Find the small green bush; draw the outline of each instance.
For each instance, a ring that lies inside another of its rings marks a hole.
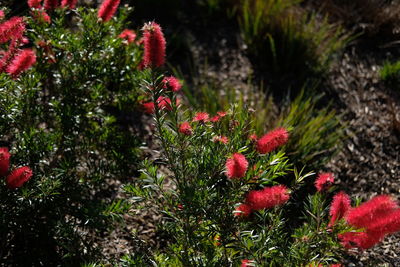
[[[400,75],[400,61],[398,61],[393,63],[389,62],[385,62],[379,73],[381,79],[385,82],[391,85],[395,85],[396,86],[399,81]]]

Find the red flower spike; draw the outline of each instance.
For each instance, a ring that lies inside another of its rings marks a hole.
[[[40,5],[42,1],[43,0],[28,0],[27,2],[29,7],[32,8],[38,8],[42,7]]]
[[[26,28],[25,29],[25,24],[22,17],[12,17],[12,18],[0,24],[0,44],[5,43],[10,40],[17,40],[21,39],[24,32]]]
[[[252,212],[252,208],[247,204],[240,204],[236,209],[234,213],[234,216],[239,217],[249,217]]]
[[[248,166],[248,162],[245,157],[245,156],[239,153],[234,153],[231,158],[228,158],[226,162],[226,176],[230,179],[238,178],[242,178],[245,176]]]
[[[241,262],[241,267],[249,267],[253,266],[252,264],[254,261],[253,260],[243,259]]]
[[[367,231],[383,235],[390,234],[400,231],[400,209],[397,209],[389,213],[385,216],[378,218],[368,226]]]
[[[223,144],[228,144],[229,140],[229,138],[225,136],[216,136],[218,137],[214,137],[213,141],[215,142],[219,142]]]
[[[5,14],[3,10],[0,10],[0,20],[3,20],[5,18]]]
[[[256,148],[259,153],[264,154],[270,153],[279,147],[282,146],[287,143],[289,135],[286,129],[284,128],[279,128],[272,131],[271,131],[262,137],[257,141]]]
[[[214,123],[219,121],[220,120],[220,116],[217,115],[213,117],[209,120]]]
[[[31,49],[25,49],[18,53],[7,68],[6,70],[9,74],[15,78],[17,77],[23,72],[30,68],[36,61],[36,57],[35,52]]]
[[[321,191],[327,190],[331,187],[334,182],[334,175],[331,173],[320,173],[315,181],[315,186],[318,192],[323,192]]]
[[[177,92],[181,90],[182,86],[180,82],[177,78],[173,76],[168,76],[170,77],[165,77],[163,80],[164,86],[163,86],[164,88],[174,92]]]
[[[227,114],[227,112],[222,111],[218,111],[217,114],[220,118],[221,116],[221,118],[226,116]]]
[[[350,209],[347,214],[345,218],[347,222],[351,225],[355,227],[362,228],[368,228],[369,225],[373,224],[376,220],[384,217],[388,215],[394,211],[394,210],[399,208],[397,204],[390,196],[385,195],[381,195],[373,198],[357,207]]]
[[[0,177],[6,176],[8,172],[9,167],[9,163],[10,155],[8,150],[9,149],[5,147],[1,147],[0,150]]]
[[[158,108],[161,110],[165,110],[163,109],[170,111],[172,110],[171,99],[167,97],[160,96],[157,100],[158,106]],[[179,102],[179,101],[178,98],[176,103],[178,106]]]
[[[330,209],[330,214],[331,218],[329,223],[328,226],[332,226],[339,220],[345,216],[346,212],[350,209],[351,205],[351,201],[349,196],[345,193],[342,191],[338,193],[333,197],[333,200]]]
[[[153,114],[155,110],[155,106],[153,102],[148,102],[146,103],[142,103],[142,107],[144,112],[148,114]]]
[[[130,44],[134,42],[136,38],[136,34],[133,30],[125,29],[119,36],[119,38],[126,40],[128,44]]]
[[[196,112],[194,119],[193,117],[193,122],[198,122],[205,123],[209,121],[209,114],[205,112],[198,112],[197,114]]]
[[[106,22],[110,20],[112,18],[116,11],[120,3],[120,0],[104,0],[100,7],[98,11],[98,18],[102,19],[102,21]]]
[[[75,9],[76,5],[78,0],[62,0],[61,5],[63,7],[69,7],[71,9]]]
[[[56,8],[60,5],[59,4],[58,0],[44,0],[44,4],[43,5],[44,9],[49,10],[51,10]]]
[[[343,234],[339,234],[338,237],[344,247],[348,249],[355,248],[363,249],[367,249],[372,247],[376,244],[381,241],[383,237],[382,235],[378,235],[374,233],[358,232],[348,232]]]
[[[184,123],[180,124],[179,129],[178,131],[183,134],[188,136],[192,135],[193,131],[192,133],[192,128],[189,123],[190,122],[182,122]]]
[[[272,208],[279,205],[283,205],[285,203],[289,200],[289,192],[287,188],[283,185],[276,185],[278,186],[267,187],[261,190],[254,190],[249,192],[246,198],[246,203],[251,206],[252,210],[260,210],[265,209]]]
[[[143,61],[145,67],[160,67],[165,64],[166,46],[166,42],[161,28],[158,24],[154,22],[150,22],[143,27],[144,35],[143,33],[144,51]]]
[[[15,169],[6,179],[6,183],[8,187],[8,188],[13,189],[21,187],[21,186],[31,178],[33,174],[31,169],[27,166],[26,166]]]

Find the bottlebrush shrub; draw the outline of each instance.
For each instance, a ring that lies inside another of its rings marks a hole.
[[[34,15],[37,9],[31,11],[32,16],[11,18],[7,15],[0,23],[0,58],[4,68],[0,69],[0,143],[11,155],[9,163],[1,161],[1,174],[5,173],[5,166],[10,164],[9,172],[21,166],[30,166],[33,174],[29,181],[21,185],[29,177],[14,173],[13,179],[4,179],[0,186],[0,239],[4,241],[0,245],[2,262],[8,265],[32,266],[41,265],[78,265],[95,254],[87,233],[95,233],[91,229],[105,230],[115,209],[110,207],[110,190],[104,179],[128,178],[135,172],[138,160],[139,140],[133,133],[133,117],[140,98],[137,90],[142,74],[138,69],[143,49],[137,42],[128,42],[119,35],[127,28],[125,22],[129,9],[119,9],[118,14],[106,22],[99,20],[97,11],[80,8],[71,10],[69,5],[75,5],[71,0],[65,8],[58,6],[47,11],[50,18],[49,22],[38,20]],[[5,182],[14,182],[12,187],[19,187],[12,190],[6,187]],[[2,150],[1,159],[7,159],[7,154]]]
[[[133,196],[132,200],[140,202],[138,207],[156,209],[164,215],[160,228],[169,239],[167,247],[151,255],[135,254],[130,259],[138,264],[150,258],[147,264],[154,262],[168,266],[239,266],[243,260],[248,260],[259,266],[304,266],[314,261],[321,263],[335,263],[343,249],[338,240],[337,231],[347,228],[341,225],[332,230],[328,228],[329,219],[324,194],[318,193],[309,198],[307,209],[303,209],[305,217],[293,217],[287,211],[295,208],[300,210],[302,205],[293,196],[312,173],[301,174],[295,170],[282,149],[291,137],[291,132],[283,128],[267,133],[267,137],[257,141],[250,137],[254,130],[251,125],[254,114],[233,104],[229,110],[221,110],[213,114],[184,110],[177,100],[181,97],[181,92],[175,92],[164,86],[164,76],[158,74],[158,69],[146,69],[147,77],[143,83],[144,93],[152,102],[155,126],[163,156],[156,161],[167,166],[168,170],[160,172],[155,164],[145,161],[140,179],[124,189]],[[169,108],[160,107],[160,99],[168,99]]]

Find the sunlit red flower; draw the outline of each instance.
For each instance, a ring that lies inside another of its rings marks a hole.
[[[193,131],[192,133],[192,127],[191,127],[189,122],[182,122],[184,123],[180,124],[179,128],[179,132],[185,135],[192,135]]]
[[[51,10],[57,8],[59,5],[59,1],[57,0],[44,0],[44,4],[43,5],[44,9],[49,10]]]
[[[220,116],[216,115],[217,116],[214,116],[209,120],[214,123],[219,121],[220,120]]]
[[[246,203],[254,210],[259,210],[271,208],[286,203],[289,199],[289,192],[287,188],[283,185],[276,185],[278,186],[267,187],[261,190],[254,190],[249,192],[246,198]]]
[[[61,5],[63,7],[69,7],[70,9],[74,9],[76,6],[78,0],[62,0]]]
[[[42,1],[43,0],[28,0],[27,2],[29,7],[32,8],[38,8],[42,7],[40,5]]]
[[[194,119],[193,117],[193,122],[200,122],[204,123],[209,121],[209,114],[205,112],[198,112],[197,114],[196,112]]]
[[[376,244],[382,240],[383,237],[384,236],[376,233],[360,232],[346,232],[348,233],[339,234],[338,237],[341,243],[344,247],[348,249],[353,248],[367,249],[372,247]]]
[[[10,155],[8,150],[9,149],[5,147],[1,147],[0,150],[0,177],[7,175],[9,167],[10,161],[9,163]]]
[[[400,231],[400,209],[396,209],[389,213],[384,216],[378,218],[372,222],[368,225],[367,231],[380,234],[385,235],[393,233]]]
[[[234,153],[231,157],[227,159],[226,164],[226,176],[230,179],[238,178],[242,178],[245,176],[248,166],[248,162],[244,155],[243,155],[239,153]]]
[[[247,217],[252,213],[252,209],[249,205],[244,203],[244,204],[239,205],[236,209],[234,213],[234,216],[241,217]]]
[[[11,172],[6,179],[6,183],[7,185],[10,189],[14,189],[20,187],[31,178],[33,174],[31,169],[27,166],[22,167],[18,168]]]
[[[153,114],[155,110],[155,106],[153,102],[148,102],[146,103],[142,103],[142,108],[145,113],[149,114]]]
[[[257,141],[256,148],[259,153],[264,154],[269,153],[273,151],[279,147],[282,146],[287,143],[289,135],[286,129],[284,128],[278,128],[266,134]]]
[[[25,30],[25,24],[22,17],[13,17],[8,20],[0,24],[0,44],[5,43],[10,40],[17,40],[21,39],[23,34]]]
[[[32,17],[37,21],[43,23],[43,22],[49,24],[51,23],[51,19],[49,15],[43,10],[34,10],[32,13]]]
[[[104,0],[101,5],[98,11],[98,18],[100,18],[105,22],[109,21],[112,18],[116,11],[120,3],[120,0]]]
[[[136,38],[136,34],[133,30],[127,29],[125,29],[119,36],[119,38],[126,40],[128,44],[130,44],[134,42]]]
[[[320,173],[315,181],[315,186],[318,192],[321,192],[330,188],[334,182],[334,175],[331,173]]]
[[[166,46],[166,42],[161,28],[158,24],[154,22],[150,22],[143,27],[144,35],[143,33],[144,51],[143,61],[145,67],[160,67],[165,64]]]
[[[387,215],[392,213],[395,209],[399,208],[397,204],[390,196],[385,195],[377,196],[355,208],[351,208],[348,212],[345,218],[348,223],[353,226],[360,228],[366,228],[373,223],[378,219],[385,217]]]
[[[221,116],[221,118],[226,116],[227,114],[227,112],[222,111],[218,111],[217,114],[220,118]]]
[[[36,61],[36,57],[35,52],[31,49],[24,49],[19,53],[18,53],[7,68],[6,70],[11,76],[16,77],[17,77],[23,72],[30,68]]]
[[[168,76],[170,77],[165,77],[163,80],[164,88],[174,92],[178,92],[182,87],[181,83],[180,82],[177,78],[173,76]]]
[[[347,194],[342,191],[338,193],[333,197],[333,198],[330,209],[330,213],[331,219],[330,218],[329,226],[333,226],[337,221],[344,217],[344,216],[351,206],[350,202],[351,202],[350,198]]]

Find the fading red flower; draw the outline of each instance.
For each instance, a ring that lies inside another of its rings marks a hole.
[[[205,112],[198,112],[197,114],[196,112],[194,119],[193,117],[193,122],[199,122],[204,123],[209,121],[209,114]]]
[[[119,36],[119,38],[126,40],[128,44],[130,44],[134,42],[136,38],[136,34],[133,30],[127,29],[125,29]]]
[[[18,53],[7,68],[6,70],[9,74],[15,78],[16,77],[17,77],[23,72],[30,68],[36,61],[36,57],[35,52],[31,49],[24,49],[19,53]]]
[[[227,114],[227,112],[222,111],[218,111],[217,114],[220,118],[221,116],[221,118],[226,116]]]
[[[37,21],[41,23],[44,23],[42,22],[49,24],[51,23],[51,19],[50,17],[45,11],[41,10],[35,10],[31,13],[33,18]]]
[[[40,5],[42,1],[43,0],[28,0],[27,2],[29,7],[32,8],[38,8],[42,7]]]
[[[44,0],[44,4],[43,5],[44,9],[49,10],[51,10],[57,8],[59,5],[59,1],[57,0]]]
[[[178,92],[182,87],[182,86],[180,82],[177,78],[173,76],[168,76],[170,77],[165,77],[163,80],[164,88],[174,92]]]
[[[144,51],[143,61],[145,67],[159,67],[163,66],[165,62],[166,48],[166,42],[161,28],[158,24],[154,22],[150,22],[143,27],[144,35],[143,33]]]
[[[6,176],[8,172],[10,161],[9,163],[10,155],[8,148],[4,147],[1,147],[0,150],[0,177]]]
[[[226,164],[226,176],[230,179],[238,178],[242,178],[245,176],[248,166],[248,162],[244,155],[243,155],[239,153],[234,153],[231,157],[227,159]]]
[[[14,189],[20,187],[31,178],[33,174],[31,169],[27,166],[26,166],[15,169],[16,170],[12,171],[11,174],[6,178],[6,182],[7,186],[11,189]]]
[[[229,138],[225,136],[217,136],[213,138],[213,142],[219,142],[224,144],[228,144],[229,140]]]
[[[347,214],[345,218],[348,223],[353,226],[360,228],[366,228],[373,223],[378,219],[382,218],[392,213],[395,209],[399,208],[397,204],[390,196],[386,195],[381,195],[375,197],[368,201],[355,208],[350,209]]]
[[[249,192],[246,198],[246,203],[254,210],[259,210],[271,208],[286,203],[289,199],[289,192],[285,185],[278,185],[277,186],[267,187],[261,190],[254,190]]]
[[[256,134],[251,134],[249,137],[250,141],[255,142],[256,142],[258,138]]]
[[[315,186],[318,192],[323,192],[321,191],[327,190],[331,187],[334,182],[334,177],[333,173],[320,173],[315,181]]]
[[[191,127],[189,122],[182,122],[184,123],[180,124],[179,128],[179,132],[183,134],[188,136],[192,135],[193,131],[192,133],[192,127]]]
[[[236,209],[234,213],[234,216],[241,217],[247,217],[252,213],[252,209],[249,205],[244,203],[244,204],[239,205]]]
[[[21,39],[23,34],[25,31],[25,24],[22,17],[13,17],[8,20],[0,24],[0,44],[5,43],[10,40],[17,40]]]
[[[330,209],[330,214],[331,218],[328,226],[332,226],[339,220],[345,216],[346,212],[350,209],[351,205],[351,201],[349,196],[345,193],[342,191],[338,193],[333,197],[333,200]]]
[[[286,129],[284,128],[278,128],[266,134],[257,141],[256,148],[259,153],[264,154],[269,153],[273,151],[279,147],[282,146],[287,143],[289,135]]]
[[[171,99],[167,97],[161,96],[157,99],[158,107],[161,110],[165,110],[163,109],[170,111],[172,110]],[[178,106],[179,102],[179,101],[178,98],[176,103]]]
[[[220,120],[220,116],[216,115],[217,116],[214,116],[209,120],[214,123],[219,121]]]
[[[106,22],[110,20],[112,18],[116,11],[120,3],[120,0],[104,0],[100,7],[98,11],[98,18],[102,19],[102,21]]]
[[[153,102],[148,102],[146,103],[142,103],[142,107],[144,112],[148,114],[153,114],[155,110],[155,106]]]
[[[61,5],[63,7],[69,7],[70,9],[74,9],[76,6],[78,0],[62,0]]]
[[[346,232],[348,233],[339,234],[338,237],[341,243],[344,247],[348,249],[353,248],[367,249],[370,248],[382,240],[383,236],[375,233],[361,232]]]

